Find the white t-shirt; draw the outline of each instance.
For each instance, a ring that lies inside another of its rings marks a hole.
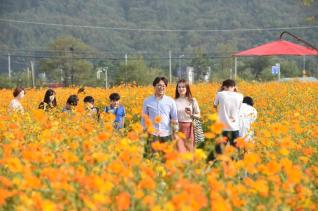
[[[242,103],[239,114],[239,123],[240,128],[239,133],[240,137],[244,137],[247,141],[248,140],[252,139],[253,135],[253,131],[251,129],[251,124],[256,121],[257,116],[257,112],[255,108],[245,103]]]
[[[13,101],[12,99],[9,105],[9,111],[15,111],[24,112],[24,110],[22,105],[18,100],[14,98]]]
[[[217,93],[214,103],[215,106],[219,106],[218,113],[218,114],[220,121],[226,126],[222,129],[225,131],[238,131],[239,129],[239,111],[243,100],[243,96],[241,93],[230,91],[222,91]]]
[[[193,115],[194,114],[199,114],[200,112],[200,110],[197,102],[195,98],[193,98],[193,102],[191,102],[186,98],[180,97],[176,99],[175,100],[177,108],[178,122],[192,122],[192,118],[185,112],[185,108],[188,107],[191,109]]]

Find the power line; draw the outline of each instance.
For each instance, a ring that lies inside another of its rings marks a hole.
[[[94,51],[86,50],[73,50],[75,51],[66,50],[42,48],[37,49],[33,48],[0,48],[1,51],[17,52],[36,53],[65,53],[84,54],[97,54],[101,53],[110,54],[121,54],[123,55],[127,53],[130,54],[144,54],[142,55],[149,54],[158,54],[158,52],[139,51],[134,51],[136,52],[130,51],[122,51],[104,50],[98,50]]]
[[[24,55],[14,54],[10,54],[11,57],[31,58],[36,58],[41,59],[48,58],[57,59],[61,59],[70,58],[68,57],[57,56],[33,55]],[[104,56],[96,57],[82,57],[84,56],[78,57],[77,56],[72,58],[75,60],[78,59],[85,59],[90,60],[97,59],[116,60],[123,60],[126,58],[122,57],[102,57]],[[146,57],[142,58],[134,57],[130,57],[132,58],[128,58],[128,60],[141,60],[139,59],[148,60],[167,60],[170,58],[166,57],[158,57],[152,58]],[[233,58],[230,56],[207,56],[205,58],[216,59],[229,58]],[[173,57],[170,59],[177,60],[181,59],[184,60],[188,60],[197,58],[199,57]],[[5,56],[5,54],[2,54],[2,56]]]
[[[121,51],[105,50],[101,50],[97,49],[96,51],[82,50],[76,50],[72,51],[68,50],[52,49],[44,48],[6,48],[8,47],[2,48],[0,46],[0,51],[12,52],[16,52],[35,53],[65,53],[84,54],[100,54],[102,53],[115,55],[113,54],[120,55],[128,54],[137,55],[156,55],[167,54],[168,51],[152,52],[146,50],[140,51]],[[191,55],[195,55],[196,53],[175,52],[174,52],[171,52],[176,55],[183,54]],[[213,54],[215,53],[208,52],[203,53],[206,54]],[[234,52],[229,52],[232,53]]]
[[[236,32],[257,31],[279,31],[283,30],[300,29],[314,29],[318,28],[318,25],[308,26],[277,27],[263,28],[247,28],[225,29],[172,29],[140,28],[118,27],[95,26],[89,25],[81,25],[67,24],[51,23],[43,22],[27,21],[10,19],[6,19],[0,18],[0,21],[3,22],[13,23],[26,24],[40,25],[49,26],[61,27],[74,28],[100,29],[106,30],[121,31],[129,31],[150,32]]]
[[[0,51],[7,52],[11,53],[9,54],[13,54],[15,53],[27,55],[32,54],[48,54],[46,55],[65,53],[72,53],[75,55],[82,55],[80,56],[87,55],[104,55],[102,56],[109,55],[124,55],[127,53],[131,55],[137,56],[140,55],[144,56],[151,55],[165,55],[168,53],[166,52],[155,52],[141,51],[137,51],[133,52],[133,51],[129,52],[123,51],[121,52],[117,51],[110,51],[112,50],[107,51],[101,50],[103,51],[90,51],[78,50],[74,51],[55,49],[46,49],[48,50],[40,49],[35,49],[31,48],[29,49],[23,48],[25,49],[13,48],[0,48]],[[196,53],[184,52],[172,52],[173,55],[179,55],[181,54],[190,56],[194,55],[198,55]],[[221,55],[214,52],[206,52],[203,54],[208,55]],[[223,55],[231,54],[231,55],[236,52],[222,52]]]

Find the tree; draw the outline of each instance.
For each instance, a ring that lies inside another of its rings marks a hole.
[[[193,59],[192,60],[190,64],[194,69],[194,74],[196,82],[197,81],[203,81],[205,76],[208,72],[208,67],[210,66],[211,62],[208,57],[203,51],[202,49],[197,49],[195,53],[195,58]]]
[[[300,68],[298,66],[296,62],[294,61],[284,60],[286,61],[281,62],[280,66],[281,72],[281,77],[300,77],[302,76],[302,72]]]
[[[143,58],[140,57],[133,60],[129,61],[127,65],[122,63],[119,67],[119,71],[117,73],[115,80],[117,84],[124,82],[127,83],[136,83],[140,85],[147,85],[151,84],[154,78],[159,75],[162,75],[163,71],[160,69],[147,67],[143,59]]]
[[[251,73],[254,77],[255,79],[260,80],[262,79],[261,74],[262,76],[262,71],[269,68],[269,67],[273,65],[273,63],[269,57],[257,57],[255,58],[251,58],[253,59],[249,62],[246,62],[245,64],[245,68],[242,69],[250,68]],[[264,74],[263,75],[264,77]]]
[[[47,49],[55,53],[49,56],[49,58],[41,60],[40,65],[40,71],[45,72],[49,79],[57,81],[60,77],[60,80],[67,86],[71,84],[82,84],[84,80],[88,77],[92,70],[92,64],[83,58],[85,54],[91,52],[92,50],[91,48],[80,40],[71,36],[62,36],[53,41]]]
[[[309,6],[313,4],[315,0],[303,0],[303,2],[305,6]]]

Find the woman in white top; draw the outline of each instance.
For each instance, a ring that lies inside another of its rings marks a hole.
[[[178,81],[176,88],[175,96],[175,100],[177,108],[177,112],[179,127],[179,131],[181,132],[186,136],[182,139],[181,137],[177,142],[177,150],[180,152],[193,152],[195,143],[194,140],[194,134],[192,121],[192,117],[194,116],[199,118],[200,116],[200,110],[197,102],[195,98],[193,98],[191,92],[189,84],[184,80],[183,79]]]
[[[23,88],[16,88],[13,93],[14,99],[12,100],[11,101],[9,105],[9,111],[20,112],[24,112],[24,109],[21,103],[20,104],[20,100],[24,97],[25,93],[25,92]]]

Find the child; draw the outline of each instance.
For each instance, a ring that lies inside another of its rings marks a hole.
[[[124,106],[120,105],[120,95],[117,93],[113,93],[109,96],[110,102],[110,106],[106,106],[105,108],[105,112],[107,113],[111,113],[115,115],[114,126],[115,129],[120,129],[124,127],[124,125],[125,111]]]
[[[254,103],[252,98],[248,96],[246,96],[245,98],[244,96],[243,102],[240,109],[239,116],[239,136],[245,138],[246,141],[250,141],[253,137],[254,133],[251,129],[251,124],[256,121],[257,116],[257,112],[255,108],[253,107]]]
[[[85,109],[87,112],[88,116],[93,117],[95,118],[95,116],[98,121],[100,117],[100,115],[99,108],[95,107],[94,106],[94,98],[91,96],[86,96],[84,99]]]
[[[77,95],[70,95],[67,101],[65,106],[62,111],[62,112],[71,113],[72,113],[76,106],[77,106],[78,102],[79,99],[78,99]]]

